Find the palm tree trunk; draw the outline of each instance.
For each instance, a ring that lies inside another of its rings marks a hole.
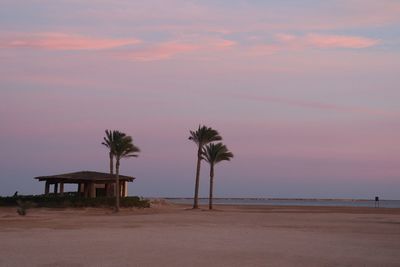
[[[113,164],[114,166],[113,161],[114,156],[113,156],[112,152],[109,152],[110,166],[110,175],[113,175]]]
[[[209,197],[209,209],[212,210],[213,208],[213,192],[214,176],[214,164],[211,164],[210,169],[210,180]]]
[[[196,173],[195,189],[194,196],[194,200],[193,209],[197,209],[198,207],[198,200],[199,184],[200,172],[201,162],[202,154],[201,156],[202,147],[203,146],[199,145],[198,152],[197,166]]]
[[[120,194],[119,177],[119,172],[120,160],[118,157],[116,160],[116,187],[115,191],[116,195],[115,212],[119,212],[120,204]]]
[[[109,154],[110,168],[110,173],[111,177],[113,176],[114,172],[114,161],[113,163],[114,156],[112,152],[110,150]],[[113,195],[114,188],[112,183],[110,184],[106,184],[105,189],[107,198],[108,197]]]

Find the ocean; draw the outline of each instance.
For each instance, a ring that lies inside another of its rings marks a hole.
[[[266,205],[289,206],[326,206],[359,207],[375,207],[375,205],[379,204],[379,207],[384,208],[400,208],[400,200],[381,200],[377,203],[373,200],[347,199],[281,199],[259,198],[213,198],[213,204],[235,205]],[[193,198],[164,198],[169,202],[177,204],[193,204]],[[199,205],[208,204],[208,198],[199,198]]]

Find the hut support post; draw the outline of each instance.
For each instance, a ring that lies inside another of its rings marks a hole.
[[[126,181],[122,182],[122,191],[121,189],[122,193],[121,191],[121,197],[125,197],[126,195],[126,182],[124,182]]]
[[[90,196],[91,198],[95,198],[96,196],[96,190],[95,183],[90,183]]]
[[[48,181],[46,181],[45,186],[45,195],[48,195],[49,194],[50,184]]]
[[[62,181],[60,184],[60,195],[63,196],[64,194],[64,184]]]
[[[88,183],[84,183],[84,196],[85,198],[89,197],[89,184]]]
[[[55,183],[54,186],[54,194],[57,194],[58,192],[58,183]]]
[[[109,187],[107,183],[104,184],[105,196],[108,197],[109,196],[108,189],[109,191]]]

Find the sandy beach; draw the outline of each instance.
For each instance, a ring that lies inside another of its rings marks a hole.
[[[188,206],[160,203],[146,210],[124,209],[118,214],[113,214],[109,209],[31,209],[25,217],[16,215],[15,208],[0,208],[0,266],[246,266],[400,266],[400,209],[347,208],[331,207],[222,206],[217,206],[215,211],[199,210],[190,210]]]

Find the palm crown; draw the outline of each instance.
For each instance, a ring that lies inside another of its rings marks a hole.
[[[109,130],[105,130],[106,136],[103,138],[104,142],[100,143],[109,149],[109,153],[110,169],[110,174],[113,175],[114,171],[114,155],[115,145],[115,141],[117,138],[117,136],[123,134],[121,132],[113,130],[114,131]]]
[[[217,131],[209,127],[203,126],[199,126],[199,128],[195,131],[190,131],[190,135],[189,140],[191,140],[197,144],[200,147],[211,142],[222,140],[222,138]]]
[[[117,158],[136,157],[138,157],[138,153],[137,155],[136,153],[140,152],[140,149],[133,144],[133,141],[131,137],[126,135],[122,133],[119,133],[114,141],[113,153]]]
[[[228,149],[224,144],[220,143],[212,143],[207,145],[203,151],[203,155],[205,160],[209,163],[214,165],[222,161],[231,161],[229,160],[235,156],[228,150]]]
[[[133,141],[131,137],[126,135],[126,134],[119,131],[113,130],[114,131],[106,130],[106,137],[104,137],[104,142],[102,142],[102,146],[103,145],[110,149],[110,153],[114,156],[121,158],[128,157],[138,157],[138,155],[134,153],[140,152],[140,149],[134,145],[133,146]]]
[[[100,143],[110,149],[110,152],[112,152],[114,145],[115,135],[116,137],[117,133],[121,133],[120,132],[113,130],[114,131],[109,130],[105,130],[106,135],[107,136],[103,138],[104,142]]]

